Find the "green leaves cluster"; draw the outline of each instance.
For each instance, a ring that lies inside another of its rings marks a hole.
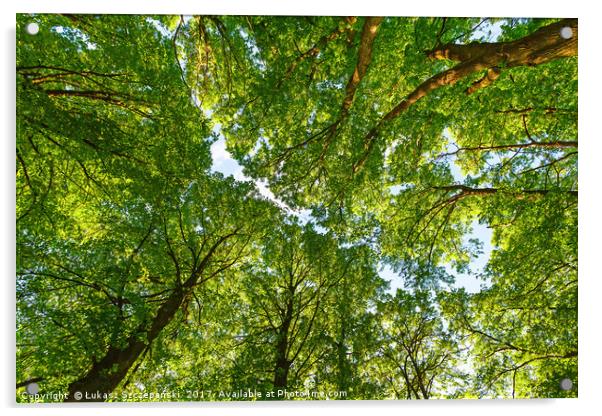
[[[28,379],[38,379],[43,391],[117,393],[150,392],[179,391],[181,400],[233,400],[217,392],[261,391],[263,400],[273,390],[346,392],[346,399],[512,397],[573,397],[577,392],[560,390],[559,381],[569,377],[577,387],[577,56],[552,57],[543,63],[500,64],[493,73],[486,67],[458,76],[465,63],[453,55],[452,48],[493,54],[497,44],[545,35],[554,19],[408,18],[222,16],[17,15],[16,183],[17,257],[17,400],[39,400],[21,394]],[[471,262],[487,244],[471,234],[475,221],[493,229],[492,249],[481,277],[485,286],[477,294],[454,285],[455,273],[475,274]],[[244,168],[245,181],[213,171],[211,145],[222,135],[231,155]],[[403,283],[390,286],[380,273],[387,264]],[[22,30],[30,20],[38,23],[42,31],[33,37]],[[275,197],[259,191],[264,180]],[[501,28],[498,40],[491,39],[494,24]]]

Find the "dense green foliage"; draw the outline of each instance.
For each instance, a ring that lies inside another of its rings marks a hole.
[[[576,397],[577,389],[577,22],[551,19],[269,17],[265,16],[169,16],[17,15],[17,237],[17,401],[66,399],[25,396],[23,387],[35,380],[43,393],[92,392],[82,400],[238,400],[282,398],[399,399],[509,397]],[[492,247],[477,293],[453,283],[459,274],[477,274],[472,261],[482,253],[484,243],[472,232],[476,222],[493,230]],[[244,168],[244,180],[212,170],[212,144],[222,139],[233,158]],[[394,291],[380,273],[385,265],[398,275]],[[558,27],[573,27],[572,39],[560,38]],[[28,35],[23,28],[34,20],[41,33]],[[169,392],[178,396],[140,397],[144,393]],[[309,395],[269,396],[278,390]],[[561,390],[560,381],[569,378],[573,389]]]

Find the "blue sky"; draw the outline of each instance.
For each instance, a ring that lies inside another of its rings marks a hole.
[[[295,215],[304,223],[311,220],[310,210],[294,210],[286,204],[275,197],[265,181],[252,179],[244,174],[242,166],[235,160],[227,150],[224,136],[220,133],[220,125],[218,124],[213,128],[213,132],[220,138],[211,145],[211,153],[213,162],[211,169],[212,172],[219,172],[227,176],[233,176],[235,180],[244,181],[252,181],[261,195],[272,201],[291,214]],[[322,227],[316,227],[319,232]]]
[[[252,180],[261,194],[300,219],[304,223],[311,220],[310,210],[293,210],[281,201],[277,199],[264,182],[252,179],[244,175],[242,168],[226,149],[225,139],[220,132],[220,125],[214,126],[214,133],[220,138],[210,146],[213,162],[211,169],[214,172],[220,172],[227,176],[232,176],[237,180]],[[470,263],[471,274],[459,274],[452,270],[451,266],[446,265],[446,270],[456,276],[455,287],[463,287],[467,291],[472,293],[480,291],[481,285],[485,282],[477,277],[485,266],[490,256],[492,230],[474,220],[473,224],[473,232],[464,238],[478,238],[483,244],[483,252]],[[388,266],[384,265],[378,273],[382,278],[390,282],[390,290],[393,294],[397,288],[402,288],[404,281]],[[452,162],[450,166],[456,182],[461,183],[465,177],[458,167]],[[322,227],[317,227],[318,231]]]

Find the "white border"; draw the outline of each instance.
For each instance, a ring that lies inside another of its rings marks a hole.
[[[150,415],[163,415],[167,408],[177,408],[178,415],[209,413],[214,414],[287,415],[304,415],[308,413],[341,413],[357,415],[375,410],[383,414],[496,415],[535,413],[548,415],[591,414],[593,409],[601,407],[597,387],[602,386],[599,350],[601,346],[600,326],[602,289],[599,257],[602,207],[600,203],[601,177],[598,158],[602,155],[602,139],[599,132],[601,90],[598,73],[602,67],[599,52],[600,29],[602,16],[593,10],[593,2],[563,1],[529,2],[525,0],[482,1],[414,1],[370,0],[366,1],[290,0],[234,0],[210,1],[157,0],[135,1],[109,0],[97,1],[21,0],[18,5],[2,3],[2,34],[1,77],[3,96],[0,102],[4,136],[2,140],[1,190],[4,226],[0,253],[4,270],[2,338],[0,345],[5,370],[1,379],[2,405],[8,409],[8,414],[80,415],[88,410],[95,414],[100,411],[96,405],[16,407],[12,388],[15,382],[14,367],[15,342],[14,327],[15,287],[14,283],[15,263],[14,187],[15,99],[15,12],[122,13],[219,14],[342,15],[454,16],[508,16],[579,17],[579,133],[581,137],[579,221],[580,260],[579,265],[579,399],[556,400],[396,402],[297,402],[275,403],[204,403],[105,405],[104,410],[114,415],[123,415],[141,412]]]

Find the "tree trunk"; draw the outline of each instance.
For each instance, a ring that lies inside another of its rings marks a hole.
[[[149,327],[147,322],[143,323],[128,339],[126,346],[122,348],[111,345],[101,360],[94,363],[86,375],[71,383],[68,388],[68,397],[64,400],[68,402],[81,401],[105,401],[109,393],[113,391],[125,377],[135,362],[158,336],[164,327],[169,324],[181,306],[185,298],[190,295],[199,282],[199,278],[205,270],[211,258],[220,245],[237,233],[234,232],[223,236],[215,242],[185,282],[176,288],[165,302],[160,306]],[[76,392],[83,394],[79,399],[74,396]]]
[[[345,344],[346,340],[346,332],[345,317],[341,316],[341,328],[340,335],[337,347],[338,368],[338,372],[337,383],[339,391],[347,391],[348,389],[351,376],[350,366],[349,361],[347,356],[348,352]],[[347,399],[344,396],[343,399]]]
[[[122,348],[110,346],[104,357],[99,361],[94,363],[90,371],[83,377],[69,384],[67,401],[106,401],[106,396],[114,390],[127,374],[134,363],[159,334],[164,327],[170,322],[181,305],[185,294],[180,290],[173,293],[170,297],[159,309],[148,331],[141,328],[130,336],[126,347]],[[76,392],[82,393],[82,397],[78,400],[75,396]]]
[[[289,344],[288,333],[293,317],[293,294],[288,301],[284,319],[280,327],[278,342],[276,348],[276,359],[274,371],[274,390],[286,389],[288,382],[288,377],[290,366],[290,362],[288,359],[288,354]]]

